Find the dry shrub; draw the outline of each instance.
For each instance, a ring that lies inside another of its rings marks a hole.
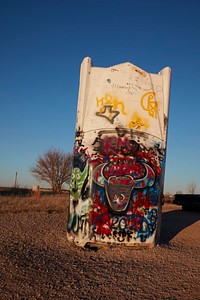
[[[38,195],[37,194],[30,197],[10,196],[0,196],[0,212],[12,212],[33,211],[54,211],[67,210],[68,208],[69,200],[69,196],[65,194],[57,195],[45,195],[38,197]]]

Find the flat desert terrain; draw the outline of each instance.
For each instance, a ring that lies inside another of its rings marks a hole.
[[[182,211],[181,207],[166,203],[163,207],[161,235],[161,244],[152,249],[137,250],[119,246],[108,249],[101,249],[97,251],[79,248],[66,240],[66,229],[68,204],[67,196],[47,196],[42,196],[41,198],[27,197],[0,197],[0,247],[1,251],[0,286],[0,299],[11,299],[15,300],[22,299],[86,299],[136,299],[149,300],[158,299],[173,300],[177,299],[194,300],[200,299],[200,212],[190,212]]]

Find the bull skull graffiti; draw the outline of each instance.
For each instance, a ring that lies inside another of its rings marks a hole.
[[[108,205],[111,211],[115,212],[117,214],[123,214],[127,210],[130,200],[133,189],[139,189],[153,186],[155,179],[155,174],[153,170],[149,165],[143,162],[139,164],[141,168],[142,166],[143,174],[139,179],[138,173],[137,176],[133,171],[131,175],[129,169],[129,173],[125,171],[124,174],[118,174],[110,176],[106,175],[105,170],[109,168],[112,164],[112,162],[109,163],[103,163],[97,166],[93,171],[93,181],[99,186],[105,188],[106,197],[108,202]]]

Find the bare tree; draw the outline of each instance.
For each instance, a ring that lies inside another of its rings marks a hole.
[[[188,187],[188,191],[190,194],[194,194],[195,192],[196,187],[196,183],[195,182],[191,182]]]
[[[36,161],[36,165],[31,168],[31,172],[34,174],[32,175],[38,179],[38,180],[45,181],[50,184],[54,193],[60,193],[62,188],[63,183],[69,183],[71,175],[72,164],[73,156],[71,153],[64,153],[59,150],[53,149],[49,149],[43,156],[39,156]]]

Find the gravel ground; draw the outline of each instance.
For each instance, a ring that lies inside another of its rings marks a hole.
[[[184,212],[177,206],[170,204],[165,204],[163,208],[163,214],[161,236],[161,245],[151,249],[136,250],[118,246],[110,249],[88,250],[79,248],[66,240],[67,208],[47,210],[48,209],[26,210],[1,210],[0,217],[1,279],[0,286],[0,299],[25,299],[129,299],[168,299],[172,300],[179,299],[200,299],[199,271],[200,267],[200,212]]]

